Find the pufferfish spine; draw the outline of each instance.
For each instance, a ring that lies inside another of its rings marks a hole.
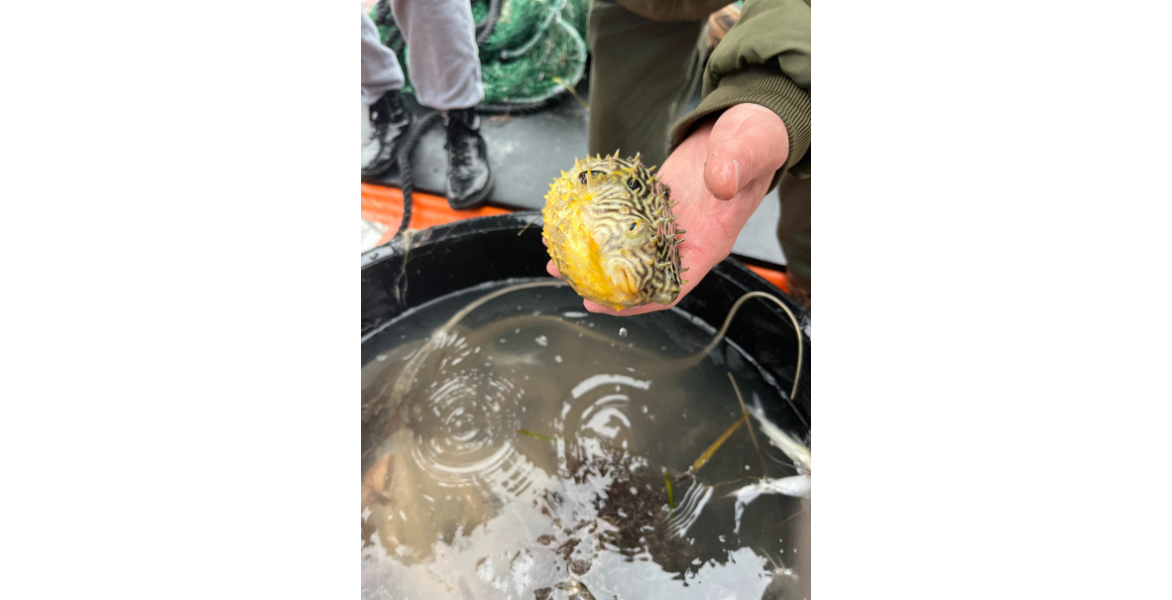
[[[683,284],[678,245],[684,240],[676,236],[686,232],[676,228],[669,188],[635,157],[631,159],[620,158],[617,154],[603,158],[599,156],[576,162],[572,171],[564,173],[552,183],[545,197],[543,238],[547,241],[549,255],[567,283],[582,297],[618,310],[655,302],[666,306],[675,301]]]

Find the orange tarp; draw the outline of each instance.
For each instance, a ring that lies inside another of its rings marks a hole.
[[[387,225],[388,229],[383,238],[377,243],[384,244],[394,236],[402,219],[403,199],[402,192],[399,188],[361,183],[361,211],[363,219]],[[433,226],[470,218],[512,213],[507,209],[485,206],[473,210],[457,211],[450,208],[445,198],[414,191],[411,220],[409,227],[413,229],[423,229]]]

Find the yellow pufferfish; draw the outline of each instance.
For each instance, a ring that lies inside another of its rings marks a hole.
[[[545,197],[543,235],[551,258],[565,281],[583,298],[619,310],[652,303],[669,305],[676,299],[683,284],[678,245],[684,239],[675,237],[687,231],[676,229],[671,208],[678,203],[670,201],[670,189],[641,162],[638,154],[632,159],[623,159],[616,155],[605,157],[598,156],[576,162],[573,170],[555,179]]]

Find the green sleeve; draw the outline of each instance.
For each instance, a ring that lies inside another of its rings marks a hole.
[[[786,162],[775,178],[774,186],[785,171],[793,169],[796,174],[808,175],[809,169],[811,64],[810,6],[805,0],[746,0],[739,19],[716,48],[709,59],[704,74],[701,105],[673,126],[668,149],[674,150],[700,120],[740,103],[754,103],[773,110],[786,125],[789,141],[789,154]]]

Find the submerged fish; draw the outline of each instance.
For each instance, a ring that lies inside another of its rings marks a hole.
[[[638,155],[629,160],[616,156],[596,157],[576,162],[574,169],[554,181],[545,197],[543,236],[547,244],[549,254],[565,281],[583,298],[620,310],[654,302],[668,306],[676,299],[683,284],[678,245],[684,239],[675,237],[686,232],[675,227],[669,188],[641,163]]]

